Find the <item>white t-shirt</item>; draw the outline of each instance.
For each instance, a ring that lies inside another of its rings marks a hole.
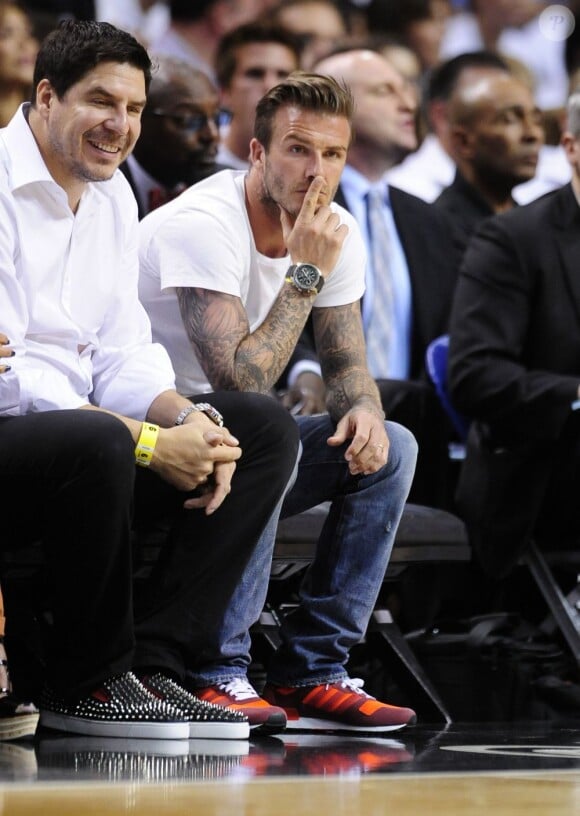
[[[175,287],[197,287],[229,294],[240,298],[246,310],[251,333],[264,321],[280,291],[290,262],[289,257],[269,258],[257,251],[246,210],[244,188],[245,171],[224,170],[194,185],[173,201],[148,214],[140,223],[140,298],[151,319],[153,335],[169,351],[176,373],[178,391],[186,395],[211,391],[211,386],[190,345],[180,314]],[[314,301],[317,307],[344,305],[357,301],[363,295],[366,261],[365,246],[354,218],[343,208],[333,203],[332,208],[350,228],[337,264]]]

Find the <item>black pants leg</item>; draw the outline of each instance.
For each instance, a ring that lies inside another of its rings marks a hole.
[[[185,667],[195,665],[198,652],[214,638],[225,608],[256,544],[291,476],[297,456],[299,440],[297,426],[286,410],[269,396],[230,392],[205,395],[200,398],[214,404],[224,416],[226,425],[240,442],[243,452],[234,475],[231,492],[221,507],[209,517],[201,510],[182,510],[185,496],[160,485],[155,475],[146,471],[137,474],[135,524],[140,527],[164,506],[174,513],[168,540],[153,573],[145,611],[139,614],[136,627],[137,641],[135,666],[163,666],[178,676],[183,676]]]
[[[10,549],[41,537],[46,561],[54,620],[47,670],[47,680],[63,694],[79,694],[88,691],[106,677],[130,669],[133,650],[130,529],[135,469],[133,440],[125,426],[113,417],[96,412],[72,410],[0,418],[0,491],[2,510],[0,547]]]

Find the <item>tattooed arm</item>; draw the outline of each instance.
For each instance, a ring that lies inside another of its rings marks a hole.
[[[382,419],[384,415],[378,390],[375,382],[367,368],[365,347],[359,301],[341,307],[321,308],[313,308],[313,321],[316,344],[327,389],[327,407],[333,418],[337,421],[354,408],[369,411]]]
[[[201,288],[178,288],[177,293],[182,318],[192,347],[213,389],[267,392],[274,386],[287,364],[309,315],[314,297],[301,294],[290,284],[284,284],[267,317],[255,331],[251,333],[244,305],[238,297]]]
[[[369,474],[375,472],[387,462],[389,450],[389,443],[378,389],[367,368],[359,301],[345,306],[313,309],[313,317],[315,336],[324,378],[327,385],[327,409],[336,423],[335,433],[326,440],[329,445],[337,446],[349,443],[344,454],[352,474]]]

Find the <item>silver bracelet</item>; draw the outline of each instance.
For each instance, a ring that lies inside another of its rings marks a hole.
[[[209,403],[201,402],[199,403],[192,403],[181,410],[175,421],[175,425],[182,425],[186,418],[192,412],[196,411],[205,413],[216,425],[223,427],[223,417],[220,412]]]

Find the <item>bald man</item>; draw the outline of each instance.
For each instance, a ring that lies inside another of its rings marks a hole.
[[[141,133],[133,152],[121,167],[129,182],[137,199],[140,218],[172,198],[187,187],[223,168],[216,160],[220,138],[220,130],[229,120],[228,114],[221,109],[218,90],[211,79],[203,72],[194,68],[185,61],[161,56],[158,61],[158,69],[153,76],[146,106],[143,113]]]
[[[483,219],[495,213],[505,212],[517,205],[511,192],[515,186],[531,180],[535,174],[544,137],[540,113],[530,87],[512,74],[498,70],[482,72],[470,68],[464,74],[449,102],[450,149],[457,168],[453,183],[443,191],[436,201],[436,206],[448,214],[453,223],[455,240],[462,255],[471,236]]]

